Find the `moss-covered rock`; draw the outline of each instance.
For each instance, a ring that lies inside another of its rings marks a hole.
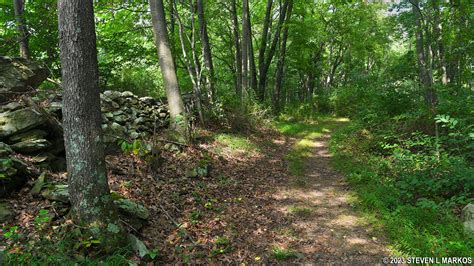
[[[16,158],[7,156],[0,158],[0,198],[5,197],[14,191],[19,189],[25,184],[27,180],[31,175],[26,164],[22,161]]]
[[[11,219],[14,215],[14,213],[11,207],[8,203],[4,202],[0,202],[0,224],[3,223],[4,223]]]
[[[2,142],[0,142],[0,157],[7,157],[5,156],[9,155],[13,152],[10,146]]]
[[[22,153],[29,153],[41,150],[43,150],[51,146],[51,144],[48,140],[44,139],[31,139],[16,143],[12,145],[11,144],[11,148],[17,152]]]
[[[45,80],[49,74],[47,69],[41,65],[33,61],[21,58],[12,58],[0,56],[0,103],[5,101],[10,98],[18,96],[18,94],[28,91],[38,86],[41,82]]]
[[[35,140],[42,139],[49,134],[46,131],[38,129],[34,129],[29,131],[17,134],[14,135],[8,138],[8,143],[16,143],[25,141],[30,140]]]
[[[146,222],[150,215],[149,211],[146,207],[141,204],[136,202],[129,199],[124,198],[116,193],[112,193],[112,197],[118,209],[119,213],[124,220],[130,225],[136,229],[141,228]],[[68,185],[63,184],[45,185],[46,188],[41,191],[41,196],[52,201],[58,201],[64,203],[70,203]]]
[[[69,198],[69,194],[68,185],[60,184],[56,184],[54,185],[50,185],[45,188],[41,193],[41,196],[45,198],[46,199],[53,201],[57,201],[65,203],[69,203],[70,199]]]
[[[472,203],[470,203],[463,208],[462,212],[461,217],[464,227],[466,233],[472,236],[474,236],[474,204]]]
[[[20,133],[36,127],[45,123],[46,119],[43,115],[37,112],[31,108],[25,108],[17,110],[0,113],[0,138],[8,137],[14,134]]]
[[[128,216],[137,217],[141,219],[146,220],[148,219],[150,214],[149,213],[148,209],[146,208],[142,205],[138,203],[128,199],[123,198],[121,199],[114,200],[114,202],[117,206],[120,212]]]

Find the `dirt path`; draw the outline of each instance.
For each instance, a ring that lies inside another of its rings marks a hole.
[[[377,239],[370,225],[366,224],[357,212],[353,208],[350,203],[349,187],[344,181],[343,176],[332,169],[330,165],[331,155],[328,149],[330,135],[326,133],[320,137],[315,139],[312,146],[313,153],[305,163],[303,176],[298,178],[295,185],[279,192],[275,197],[287,204],[283,208],[291,215],[296,216],[291,226],[291,230],[298,232],[297,243],[293,244],[296,251],[301,255],[299,261],[306,263],[355,264],[372,263],[382,263],[381,258],[389,254],[387,249],[381,240]]]

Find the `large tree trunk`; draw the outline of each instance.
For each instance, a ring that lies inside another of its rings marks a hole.
[[[100,107],[98,67],[97,58],[95,27],[92,0],[86,1],[80,1],[60,0],[58,4],[60,52],[62,76],[63,94],[63,122],[68,175],[69,191],[73,217],[76,224],[88,227],[97,227],[101,230],[90,230],[98,238],[105,249],[113,249],[122,243],[124,232],[119,222],[117,211],[109,191],[103,146],[101,140],[102,136],[101,127],[102,121]]]
[[[277,114],[280,110],[281,106],[281,99],[283,83],[284,70],[286,54],[286,47],[288,35],[288,28],[291,17],[291,14],[293,5],[293,1],[289,0],[288,8],[286,14],[286,18],[281,41],[280,46],[279,55],[275,80],[273,103],[274,109]]]
[[[237,11],[236,0],[232,0],[231,3],[231,13],[233,24],[233,29],[235,53],[236,82],[236,93],[241,99],[242,95],[242,58],[240,42],[239,26],[238,19]]]
[[[289,0],[285,0],[284,6],[280,6],[279,22],[278,23],[269,51],[263,64],[259,66],[260,70],[259,77],[259,86],[258,90],[262,93],[261,94],[265,95],[266,81],[267,81],[268,71],[271,63],[279,41],[281,29],[283,25],[286,15]]]
[[[273,4],[273,0],[267,0],[266,10],[265,15],[261,39],[261,45],[260,45],[258,61],[259,68],[260,74],[262,71],[262,67],[264,66],[265,60],[265,55],[267,43],[269,27],[270,27],[271,15],[272,8]],[[265,92],[260,85],[258,88],[257,98],[258,96],[259,101],[264,102]]]
[[[204,14],[204,9],[203,5],[202,0],[197,0],[197,6],[198,16],[200,27],[200,33],[202,49],[202,52],[204,60],[204,65],[207,71],[206,77],[206,81],[208,88],[209,97],[211,102],[215,96],[214,75],[214,68],[212,58],[212,54],[207,29],[207,25]]]
[[[13,0],[15,17],[17,26],[19,43],[20,57],[27,59],[29,59],[30,55],[29,46],[29,35],[27,31],[26,24],[24,16],[24,0]]]
[[[170,127],[179,134],[178,138],[182,141],[189,142],[188,121],[185,112],[183,103],[180,92],[172,54],[169,43],[169,39],[166,27],[165,15],[164,11],[163,0],[149,0],[155,42],[159,58],[159,62],[164,82],[169,108],[171,120]]]
[[[242,90],[243,94],[248,93],[249,83],[249,76],[248,72],[249,68],[249,43],[251,40],[249,35],[250,29],[249,20],[248,16],[249,16],[248,0],[243,0],[242,15],[242,39],[241,43],[242,59]]]

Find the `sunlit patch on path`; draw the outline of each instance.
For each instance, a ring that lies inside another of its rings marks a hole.
[[[387,256],[388,251],[384,244],[378,239],[372,229],[352,207],[350,201],[350,189],[345,182],[343,177],[330,166],[331,156],[329,149],[330,132],[344,121],[333,121],[328,123],[305,128],[301,127],[291,134],[303,139],[295,144],[293,153],[290,157],[290,169],[296,165],[296,171],[293,171],[295,181],[287,187],[280,189],[273,197],[282,202],[281,211],[295,217],[294,221],[286,230],[297,232],[297,240],[286,247],[299,254],[298,262],[311,263],[382,263],[382,257]],[[289,126],[282,128],[288,132],[295,129]]]

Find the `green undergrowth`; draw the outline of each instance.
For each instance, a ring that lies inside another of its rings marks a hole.
[[[411,256],[462,257],[474,256],[474,240],[465,234],[455,211],[471,201],[473,169],[461,158],[446,154],[436,155],[432,151],[430,143],[423,143],[417,142],[417,149],[405,149],[399,148],[415,139],[399,140],[395,148],[387,152],[388,147],[380,140],[384,138],[381,133],[373,132],[354,122],[343,129],[335,132],[332,137],[331,150],[334,155],[333,165],[339,170],[345,173],[354,193],[355,205],[368,218],[375,228],[381,228],[387,237],[394,254]]]

